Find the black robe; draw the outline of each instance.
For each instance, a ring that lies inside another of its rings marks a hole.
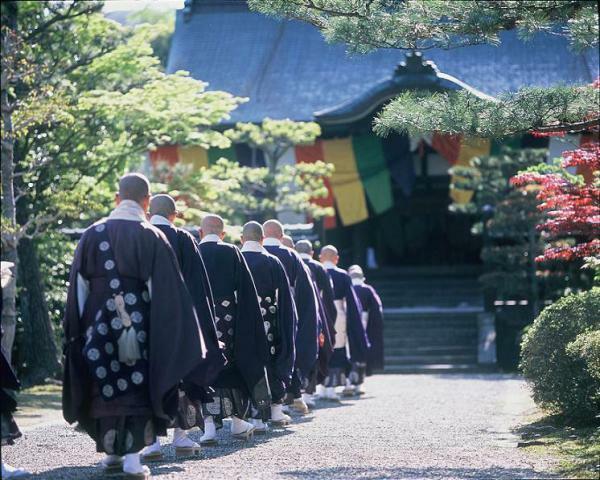
[[[182,379],[196,371],[204,361],[205,351],[204,342],[192,300],[181,275],[175,255],[167,240],[160,231],[145,221],[114,219],[108,218],[85,230],[76,249],[70,275],[64,326],[65,333],[63,395],[63,416],[68,423],[78,422],[93,438],[96,431],[95,418],[135,415],[140,411],[153,417],[156,425],[165,427],[175,418],[178,408],[178,387]],[[109,401],[99,398],[94,378],[83,355],[87,334],[94,324],[98,311],[112,298],[107,283],[106,263],[101,262],[100,250],[105,250],[102,238],[104,230],[108,236],[119,276],[122,281],[124,290],[131,289],[143,290],[142,297],[137,300],[139,308],[148,311],[148,338],[144,340],[146,346],[148,381],[144,390],[128,396],[131,400],[124,403],[117,398]],[[90,289],[81,316],[79,310],[78,275],[88,282]],[[151,296],[145,286],[150,281]]]
[[[297,326],[297,315],[284,268],[280,261],[275,257],[265,252],[242,251],[253,278],[257,291],[265,324],[271,357],[271,368],[277,378],[274,380],[282,382],[286,387],[290,384],[294,366],[295,356],[295,346],[294,342]]]
[[[215,303],[217,329],[224,321],[232,323],[233,343],[233,350],[224,352],[230,362],[219,375],[213,385],[219,388],[229,388],[242,389],[257,402],[256,395],[261,395],[266,386],[265,368],[270,358],[264,326],[255,286],[245,260],[238,248],[224,242],[200,242],[200,251],[204,261]],[[230,336],[229,329],[223,328],[217,334]],[[226,313],[220,313],[224,308]]]
[[[382,305],[380,298],[373,287],[365,283],[354,285],[354,289],[362,307],[362,311],[368,314],[368,320],[366,333],[370,344],[370,348],[367,357],[367,375],[372,375],[374,370],[382,370],[384,366],[383,320]]]
[[[321,383],[328,374],[328,369],[329,361],[333,352],[335,340],[335,326],[336,310],[332,285],[331,280],[324,267],[318,262],[312,259],[306,258],[302,258],[309,269],[311,273],[317,295],[319,311],[320,331],[323,335],[324,339],[323,345],[320,345],[319,352],[319,370],[317,378],[317,383]]]
[[[314,289],[310,273],[298,253],[282,245],[278,246],[265,245],[265,249],[280,260],[284,267],[292,290],[298,316],[298,329],[295,342],[296,348],[296,361],[295,365],[304,379],[308,378],[315,365],[318,357],[319,341],[319,318],[317,300],[317,295]]]
[[[163,232],[173,249],[178,260],[184,280],[194,302],[207,351],[205,361],[201,366],[200,371],[196,372],[194,376],[207,379],[204,386],[209,386],[216,378],[225,365],[225,360],[217,339],[214,317],[214,301],[203,259],[196,242],[192,235],[182,229],[166,224],[153,225]]]
[[[342,269],[336,267],[334,268],[328,268],[327,271],[333,283],[334,300],[346,300],[346,327],[348,340],[349,354],[351,362],[360,363],[366,362],[369,343],[361,319],[361,313],[362,309],[355,293],[350,276]]]

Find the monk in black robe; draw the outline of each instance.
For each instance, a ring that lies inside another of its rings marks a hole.
[[[327,271],[333,283],[334,301],[336,307],[335,336],[334,351],[329,366],[329,374],[325,382],[325,394],[324,399],[335,401],[340,401],[335,391],[335,387],[343,385],[348,386],[346,381],[352,367],[365,365],[369,346],[368,340],[361,319],[361,307],[353,288],[351,279],[347,272],[337,267],[339,258],[337,250],[333,245],[327,245],[321,249],[320,260]]]
[[[295,368],[288,394],[294,399],[291,401],[293,409],[305,415],[309,410],[301,395],[302,388],[306,387],[310,381],[310,376],[317,361],[319,342],[319,320],[317,300],[317,296],[312,283],[310,272],[296,251],[284,246],[281,242],[283,235],[283,226],[278,220],[269,220],[263,224],[265,238],[263,245],[268,252],[278,258],[284,266],[293,295],[298,315],[298,330],[295,341],[297,354]]]
[[[362,308],[362,320],[370,345],[367,357],[366,368],[358,372],[360,376],[359,385],[365,376],[371,376],[375,370],[383,370],[384,366],[383,319],[383,312],[382,303],[379,296],[374,288],[370,285],[366,283],[364,274],[362,268],[356,264],[348,268],[348,272],[352,280],[353,286]]]
[[[182,379],[190,377],[200,385],[204,380],[195,376],[204,361],[206,349],[192,300],[184,283],[173,251],[163,234],[145,219],[150,196],[148,180],[141,174],[128,174],[121,178],[116,199],[117,206],[107,219],[99,221],[84,232],[76,250],[71,270],[64,322],[65,346],[63,397],[63,415],[68,424],[76,422],[96,441],[96,450],[108,454],[102,465],[108,469],[122,469],[128,478],[149,478],[149,469],[141,465],[138,451],[154,442],[157,434],[173,422],[178,412],[179,386]]]
[[[286,387],[290,385],[293,371],[295,356],[295,348],[294,339],[297,326],[297,316],[288,281],[283,265],[276,257],[268,253],[262,245],[264,237],[263,230],[260,224],[256,222],[249,222],[243,226],[242,239],[243,244],[242,251],[252,275],[257,291],[262,313],[270,351],[270,361],[267,367],[267,372],[271,394],[271,423],[280,426],[287,425],[292,418],[282,412]],[[259,420],[254,423],[261,431],[266,430],[264,423]]]
[[[312,243],[308,240],[300,240],[295,246],[296,250],[309,269],[311,273],[317,296],[319,311],[319,328],[320,336],[318,362],[312,374],[310,383],[303,394],[303,398],[309,407],[314,406],[314,400],[313,396],[318,385],[323,390],[322,384],[328,375],[329,369],[329,364],[333,350],[335,338],[335,328],[336,310],[334,298],[332,282],[325,268],[317,261],[313,259],[314,253]]]
[[[166,194],[152,196],[150,203],[150,223],[163,232],[174,251],[181,269],[186,286],[192,297],[199,320],[207,351],[205,361],[200,367],[205,371],[200,373],[206,380],[206,385],[195,385],[185,380],[182,384],[182,389],[185,394],[182,398],[178,424],[174,431],[173,442],[177,457],[198,453],[200,446],[188,437],[185,430],[197,426],[203,428],[202,413],[202,406],[213,401],[210,385],[224,366],[225,360],[218,343],[214,321],[214,304],[204,264],[195,239],[186,231],[174,226],[173,222],[178,214],[175,201],[172,197]],[[147,461],[163,459],[159,439],[154,444],[144,449],[141,456]],[[196,412],[197,418],[190,415],[191,411]]]
[[[200,232],[201,239],[200,250],[205,263],[215,304],[215,320],[217,337],[224,345],[224,353],[228,363],[213,383],[216,392],[215,401],[206,406],[209,414],[205,418],[205,431],[200,443],[207,445],[216,443],[216,427],[220,426],[223,418],[232,416],[232,434],[237,438],[246,438],[251,437],[255,429],[254,425],[244,420],[250,415],[251,404],[257,409],[259,417],[265,422],[270,416],[270,394],[264,370],[270,359],[264,326],[255,286],[245,260],[238,248],[233,245],[223,242],[225,232],[223,219],[216,215],[207,215],[202,220]]]

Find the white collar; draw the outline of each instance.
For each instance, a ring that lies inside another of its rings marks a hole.
[[[150,219],[150,223],[153,225],[166,225],[171,226],[171,222],[165,217],[161,215],[153,215]]]
[[[208,234],[203,236],[200,242],[201,243],[215,242],[217,243],[221,242],[221,237],[220,239],[219,235],[213,234]]]
[[[305,259],[312,260],[312,256],[310,254],[304,253],[299,253],[299,256],[303,259]]]
[[[365,283],[365,279],[363,278],[358,278],[354,277],[352,278],[351,278],[353,286],[354,285],[362,285]]]
[[[252,252],[265,253],[266,251],[262,245],[259,242],[255,241],[245,241],[241,249],[242,252]]]
[[[108,218],[111,219],[125,220],[142,222],[146,222],[147,220],[145,213],[141,206],[136,202],[132,200],[123,200],[113,209]]]
[[[272,237],[268,237],[264,239],[263,244],[265,246],[280,246],[282,245],[280,240]]]
[[[333,262],[329,261],[325,261],[323,262],[322,263],[323,267],[327,269],[335,269],[336,267],[336,266]]]

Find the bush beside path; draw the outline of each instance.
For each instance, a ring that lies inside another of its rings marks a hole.
[[[532,454],[517,446],[520,439],[513,431],[537,412],[525,383],[519,376],[499,374],[448,374],[444,375],[382,375],[369,378],[366,384],[367,394],[359,400],[344,400],[342,406],[320,403],[318,409],[307,417],[299,418],[288,430],[276,430],[249,443],[230,440],[228,433],[219,431],[220,445],[213,448],[204,448],[199,458],[176,462],[172,451],[167,448],[167,462],[151,465],[154,476],[163,479],[237,478],[286,479],[314,479],[447,478],[468,479],[497,478],[552,478],[556,461],[544,454]],[[94,466],[101,458],[90,439],[61,422],[26,430],[24,437],[14,447],[2,448],[7,462],[39,474],[40,479],[98,479],[103,477]]]

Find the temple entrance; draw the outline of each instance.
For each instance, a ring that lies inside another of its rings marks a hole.
[[[384,267],[415,266],[443,266],[480,264],[481,238],[471,234],[472,219],[465,215],[452,213],[448,208],[452,200],[449,195],[450,177],[448,171],[450,164],[436,152],[426,145],[413,152],[401,146],[409,142],[394,136],[384,139],[384,149],[389,152],[388,161],[392,177],[394,204],[392,208],[380,215],[370,215],[368,220],[355,225],[343,226],[338,221],[338,228],[325,231],[326,242],[339,245],[343,263],[358,263],[362,265]]]

